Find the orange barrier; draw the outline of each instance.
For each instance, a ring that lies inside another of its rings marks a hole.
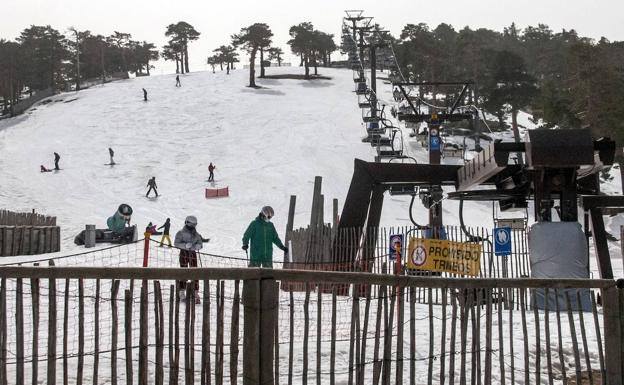
[[[205,196],[207,199],[212,198],[228,197],[229,195],[229,187],[224,187],[226,188],[212,189],[206,189],[205,192]]]

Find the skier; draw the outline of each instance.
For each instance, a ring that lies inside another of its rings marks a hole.
[[[54,162],[55,166],[54,170],[60,170],[59,165],[60,155],[58,153],[54,152]]]
[[[114,151],[110,147],[108,148],[110,159],[110,165],[115,165],[114,158],[113,160],[114,156]]]
[[[43,172],[51,172],[52,170],[46,168],[45,166],[41,165],[40,167],[40,171]]]
[[[177,232],[174,241],[174,246],[180,249],[179,260],[181,267],[197,267],[197,251],[202,248],[204,239],[202,237],[196,230],[197,222],[197,218],[194,216],[187,216],[185,220],[185,225],[181,230]],[[185,300],[186,281],[178,281],[178,294],[181,300]],[[194,281],[195,303],[201,302],[198,295],[199,285],[198,281]]]
[[[273,208],[269,206],[264,206],[255,220],[251,222],[244,234],[242,241],[243,244],[242,249],[248,251],[250,240],[251,242],[251,255],[249,267],[261,267],[272,268],[272,258],[273,244],[277,245],[284,253],[288,253],[288,248],[283,245],[274,226],[270,221],[274,214]]]
[[[158,228],[158,230],[163,229],[163,233],[161,238],[160,247],[163,247],[163,244],[165,240],[167,241],[168,245],[168,247],[172,247],[170,236],[170,218],[167,218],[164,224]]]
[[[147,90],[146,92],[145,88],[142,88],[142,89],[144,96],[144,101],[148,101],[147,94]]]
[[[210,182],[214,182],[214,171],[216,168],[217,167],[213,165],[211,161],[208,167],[209,175],[208,181]]]
[[[180,80],[179,75],[176,75],[176,87],[181,87],[181,83]]]
[[[155,191],[153,192],[157,195],[155,196],[158,197],[157,187],[155,179],[155,177],[153,177],[148,181],[147,186],[149,188],[146,194],[146,197],[148,197],[151,191]]]

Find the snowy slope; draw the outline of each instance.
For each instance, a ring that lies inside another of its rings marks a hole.
[[[171,216],[174,231],[181,226],[185,216],[192,214],[198,216],[200,233],[212,240],[204,249],[208,252],[242,257],[240,238],[248,223],[264,204],[273,205],[277,214],[274,220],[280,234],[284,233],[290,194],[297,195],[296,227],[308,224],[314,175],[323,175],[323,192],[327,201],[326,216],[331,217],[329,199],[338,198],[341,208],[353,173],[353,158],[373,161],[375,150],[360,140],[365,135],[350,70],[321,69],[331,80],[304,81],[296,80],[258,80],[264,89],[245,88],[248,72],[238,69],[228,76],[223,72],[199,72],[181,76],[183,88],[175,88],[175,74],[132,79],[96,87],[76,93],[65,93],[53,97],[51,103],[39,104],[25,116],[0,122],[0,207],[12,210],[32,210],[56,216],[62,229],[62,254],[80,251],[73,243],[73,238],[88,222],[101,227],[121,202],[134,207],[133,221],[142,228],[150,221],[159,224]],[[409,198],[386,195],[381,226],[409,226],[408,212]],[[492,227],[492,204],[467,202],[464,217],[467,225]],[[211,200],[204,199],[204,188],[212,186],[207,182],[207,166],[212,160],[217,166],[215,187],[230,186],[230,198]],[[428,153],[403,131],[406,152],[421,162],[427,162]],[[458,224],[458,202],[444,200],[444,220],[446,224]],[[147,180],[155,175],[162,196],[156,200],[144,198]],[[60,153],[62,171],[55,173],[39,173],[39,164],[52,167],[53,151]],[[380,81],[378,89],[381,99],[391,104],[391,86]],[[419,204],[415,204],[416,221],[426,222],[427,211]],[[268,73],[301,73],[301,68],[268,68]],[[115,149],[117,166],[108,167],[108,147]],[[612,234],[619,234],[620,219],[609,219]],[[618,177],[606,189],[620,191]],[[150,101],[143,102],[141,88],[148,89]],[[511,141],[510,132],[493,135]],[[444,163],[461,164],[459,159],[443,159]],[[522,115],[521,121],[528,124],[528,116]],[[614,243],[611,248],[617,253],[618,245]]]
[[[267,80],[258,82],[267,88],[255,90],[244,87],[248,73],[238,69],[233,74],[202,72],[181,76],[183,88],[174,88],[174,75],[132,79],[75,93],[58,95],[48,105],[40,105],[26,117],[0,122],[0,177],[3,186],[0,192],[0,207],[15,210],[31,210],[57,216],[62,230],[64,253],[74,250],[73,237],[89,222],[105,227],[105,221],[122,201],[134,207],[133,221],[143,227],[150,221],[161,224],[167,216],[172,218],[174,230],[180,226],[186,215],[197,214],[203,236],[213,238],[207,251],[227,253],[238,252],[242,231],[263,205],[271,204],[276,210],[275,224],[282,234],[285,226],[290,193],[298,196],[298,224],[304,225],[309,212],[314,175],[324,176],[324,192],[327,197],[344,198],[352,175],[354,157],[372,160],[373,150],[359,141],[362,134],[357,106],[351,96],[352,80],[347,71],[325,70],[324,74],[334,77],[331,81]],[[207,201],[204,197],[208,163],[216,163],[216,187],[229,186],[231,198]],[[162,196],[155,201],[144,198],[146,180],[155,175]],[[39,173],[39,165],[52,166],[53,151],[60,153],[62,171],[55,173]],[[115,149],[117,166],[109,167],[107,147]],[[268,72],[300,72],[299,68],[283,68]],[[143,102],[141,88],[148,89],[150,101]]]

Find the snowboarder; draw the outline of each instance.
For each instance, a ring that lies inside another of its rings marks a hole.
[[[54,170],[60,170],[59,166],[60,156],[58,153],[54,152],[54,162],[55,166]]]
[[[176,75],[176,87],[181,87],[181,83],[180,80],[179,75]]]
[[[203,247],[203,237],[196,231],[197,219],[195,216],[187,216],[185,220],[185,225],[181,230],[177,232],[174,241],[174,246],[180,249],[179,260],[181,267],[197,267],[197,251]],[[178,294],[181,300],[185,300],[186,281],[178,281]],[[193,282],[195,294],[195,304],[200,302],[198,294],[199,286],[198,280]]]
[[[46,168],[45,166],[41,165],[40,167],[40,171],[43,172],[51,172],[52,170]]]
[[[272,260],[273,244],[277,245],[284,253],[288,253],[288,248],[284,246],[280,239],[274,226],[270,221],[274,214],[273,208],[269,206],[264,206],[255,220],[251,222],[244,234],[242,241],[243,244],[242,249],[248,251],[250,240],[251,242],[251,257],[249,263],[249,267],[261,267],[272,268]]]
[[[165,240],[167,241],[168,245],[168,247],[172,248],[172,245],[170,237],[170,218],[167,218],[164,224],[158,228],[158,230],[163,229],[163,233],[161,238],[160,247],[163,247],[163,244]]]
[[[216,166],[211,163],[213,162],[211,162],[208,167],[209,175],[208,181],[210,182],[214,182],[214,171],[216,168]]]
[[[108,148],[110,159],[110,165],[115,165],[114,158],[114,151],[110,147]]]
[[[148,101],[147,94],[147,90],[146,92],[145,88],[142,88],[142,89],[144,96],[144,101]]]
[[[153,178],[150,178],[147,184],[147,187],[149,187],[148,192],[147,190],[146,197],[150,196],[149,195],[153,190],[157,198],[158,196],[157,187],[155,179],[155,177],[151,177]]]

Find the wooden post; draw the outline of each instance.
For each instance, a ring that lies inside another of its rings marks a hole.
[[[601,377],[606,380],[606,374],[604,362],[604,356],[602,339],[601,332],[600,324],[599,322],[597,308],[595,295],[593,290],[590,292],[592,304],[592,310],[594,323],[596,334],[596,338],[597,346],[599,354],[599,360]]]
[[[119,289],[120,284],[120,280],[113,280],[111,290],[111,311],[112,315],[111,338],[111,385],[117,385],[117,351],[118,329],[118,312],[117,297]]]
[[[333,229],[337,230],[338,228],[339,223],[338,204],[338,199],[334,198],[333,201],[333,214],[332,221]]]
[[[273,384],[274,379],[273,363],[274,355],[274,328],[275,308],[277,304],[277,283],[271,279],[245,280],[243,286],[244,325],[243,352],[243,385]]]
[[[303,347],[302,380],[302,385],[307,385],[308,371],[308,365],[309,327],[309,313],[310,291],[310,284],[306,282],[306,291],[304,303],[304,314]]]
[[[62,356],[63,380],[63,385],[68,385],[69,381],[68,364],[68,355],[69,321],[69,302],[70,280],[66,278],[65,283],[64,297],[63,326]]]
[[[336,343],[336,332],[337,300],[337,290],[335,285],[332,290],[332,299],[331,322],[331,334],[330,357],[330,385],[335,385],[335,377]]]
[[[296,196],[291,194],[290,199],[287,224],[284,244],[289,248],[289,242],[291,239],[291,234],[293,230],[294,226],[294,219],[296,203]],[[291,262],[288,253],[285,257],[284,262]],[[290,253],[292,254],[293,252],[291,249]]]
[[[84,364],[84,282],[82,278],[78,280],[79,303],[78,304],[78,357],[77,372],[76,385],[82,385],[83,374]]]
[[[317,287],[317,325],[316,348],[316,384],[321,385],[321,350],[322,344],[321,340],[322,332],[322,292],[320,283]]]
[[[33,327],[32,356],[32,366],[31,370],[32,374],[32,385],[38,385],[38,366],[39,364],[38,359],[39,351],[38,347],[39,337],[39,323],[40,317],[39,310],[40,305],[39,294],[40,289],[39,284],[39,279],[35,278],[31,280],[32,314]],[[1,368],[0,370],[0,374],[2,374]]]
[[[260,372],[259,359],[260,361],[259,342],[260,336],[259,323],[260,311],[259,307],[260,301],[260,281],[256,280],[245,280],[243,283],[243,289],[242,298],[244,309],[244,325],[243,356],[243,385],[251,384],[249,385],[259,384]]]
[[[323,223],[318,221],[322,218],[322,214],[320,214],[321,206],[322,176],[316,176],[315,178],[312,204],[310,224],[311,228],[315,228]]]
[[[210,315],[209,288],[210,280],[204,280],[203,283],[204,288],[203,293],[202,325],[202,350],[201,357],[200,384],[203,385],[210,383],[211,379],[209,360],[210,360]],[[170,348],[170,361],[171,359],[172,352]]]
[[[164,347],[164,313],[162,297],[162,289],[159,281],[154,281],[154,313],[156,328],[155,332],[156,340],[156,360],[155,381],[156,385],[163,385],[164,381],[164,369],[163,365]]]
[[[576,330],[574,322],[574,318],[572,312],[572,308],[568,290],[565,290],[564,293],[566,299],[566,303],[569,323],[570,327],[570,333],[572,340],[572,346],[574,354],[575,367],[576,371],[576,383],[579,384],[581,383],[582,374],[581,367],[580,359],[580,355],[578,347],[578,342],[576,334]]]
[[[57,330],[56,293],[56,279],[49,279],[49,294],[48,331],[47,374],[47,385],[56,385],[56,350],[57,346],[56,335]],[[49,264],[52,268],[54,265],[54,261],[50,259]]]
[[[224,367],[224,281],[218,281],[217,284],[218,289],[217,294],[217,331],[215,353],[215,381],[216,385],[223,385]]]
[[[148,385],[148,292],[147,281],[144,280],[141,287],[140,294],[139,325],[139,364],[138,381],[139,385]],[[155,332],[158,332],[157,328]]]
[[[292,290],[289,293],[290,306],[289,307],[289,358],[288,363],[289,367],[288,374],[288,385],[292,385],[293,377],[293,371],[294,349],[294,296]]]
[[[234,296],[232,308],[231,328],[230,337],[230,385],[237,385],[238,375],[238,361],[239,351],[238,346],[240,309],[240,298],[239,287],[240,281],[236,280],[234,283],[235,286],[234,291]]]
[[[565,358],[563,352],[563,346],[561,324],[561,317],[559,301],[559,293],[557,289],[555,289],[555,304],[557,324],[558,336],[558,349],[559,361],[561,369],[563,384],[567,383],[565,365]],[[605,330],[606,328],[606,321],[605,323]]]
[[[125,290],[124,305],[124,310],[125,314],[124,321],[125,343],[125,351],[126,373],[126,385],[133,385],[133,371],[132,348],[132,301],[133,303],[132,292],[129,290]]]
[[[86,225],[85,234],[85,238],[84,242],[85,248],[90,248],[95,247],[96,243],[96,229],[95,225]]]
[[[99,313],[100,291],[100,279],[97,279],[95,283],[96,283],[96,290],[94,302],[94,346],[93,379],[93,384],[98,384],[99,358],[99,320]]]
[[[577,302],[577,308],[579,316],[579,326],[581,330],[581,335],[586,366],[586,369],[589,375],[589,380],[590,384],[594,383],[593,373],[591,365],[586,334],[584,317],[584,313],[581,300],[581,293],[578,289],[576,293],[577,294],[576,298]]]
[[[397,324],[398,331],[397,334],[397,353],[396,376],[396,384],[403,384],[403,355],[404,333],[404,290],[401,285],[398,289],[397,297],[398,295]]]
[[[193,377],[193,373],[191,372],[190,353],[191,346],[190,345],[190,317],[191,307],[194,307],[194,301],[191,297],[194,290],[191,284],[186,284],[186,295],[184,321],[184,376],[186,385],[190,385]]]
[[[0,385],[7,385],[8,381],[7,376],[7,318],[6,293],[7,287],[6,288],[7,281],[4,277],[0,281]]]
[[[361,355],[360,361],[361,365],[360,374],[360,384],[358,385],[362,385],[365,383],[366,361],[366,349],[369,323],[369,319],[371,298],[371,287],[366,287],[366,298],[364,316],[364,324],[362,332]]]
[[[21,277],[16,280],[16,299],[15,306],[16,350],[16,385],[24,385],[24,327],[23,304],[23,281]]]

